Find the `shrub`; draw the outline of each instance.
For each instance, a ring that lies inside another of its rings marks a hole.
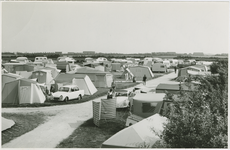
[[[228,145],[228,95],[228,73],[227,62],[220,62],[216,63],[219,64],[215,71],[220,75],[216,76],[198,77],[197,79],[200,83],[195,92],[188,92],[186,93],[182,92],[179,96],[179,100],[173,100],[173,104],[170,107],[170,113],[167,114],[169,121],[165,126],[164,130],[162,133],[161,138],[163,141],[160,147],[177,148],[226,148]],[[216,67],[216,64],[212,65]]]

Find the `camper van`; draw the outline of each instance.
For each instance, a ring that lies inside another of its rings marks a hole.
[[[101,62],[108,61],[107,58],[101,57],[100,57],[96,59],[96,61]]]
[[[163,63],[167,68],[170,68],[171,65],[169,60],[164,60]]]
[[[18,57],[14,60],[10,60],[10,62],[15,63],[26,63],[30,62],[30,59],[29,61],[27,57]]]
[[[47,57],[35,57],[34,63],[35,62],[42,62],[47,63],[48,62]]]
[[[67,62],[71,64],[73,64],[77,61],[73,58],[69,57],[58,57],[57,60],[59,62]]]
[[[167,71],[167,66],[165,64],[159,63],[154,63],[151,68],[152,72],[162,72],[166,73]]]
[[[173,67],[177,66],[179,61],[175,59],[170,59],[169,62],[170,60],[170,65]]]
[[[167,109],[167,105],[172,102],[168,100],[163,100],[166,94],[164,93],[137,93],[130,101],[130,106],[131,112],[130,110],[131,115],[127,118],[126,122],[126,126],[130,126],[140,121],[157,113],[161,115],[165,115],[165,111],[162,111]]]

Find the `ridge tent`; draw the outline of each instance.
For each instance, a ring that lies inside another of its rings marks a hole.
[[[91,80],[95,86],[95,87],[99,88],[97,87],[111,87],[111,84],[113,80],[113,75],[111,73],[98,70],[93,68],[87,67],[81,67],[83,68],[79,68],[75,71],[68,72],[68,74],[81,74],[88,75]]]
[[[167,118],[159,115],[158,113],[147,118],[142,120],[139,122],[120,131],[112,136],[104,142],[102,143],[101,147],[104,148],[140,148],[140,146],[145,146],[149,148],[151,148],[154,144],[156,141],[160,140],[160,137],[159,137],[164,129],[164,124],[167,123]]]
[[[90,79],[87,75],[79,74],[64,74],[62,73],[60,74],[54,79],[55,83],[59,84],[63,83],[61,84],[74,84],[78,85],[79,89],[84,90],[86,96],[87,95],[92,95],[97,92],[97,89],[96,88]]]
[[[178,72],[178,77],[188,77],[190,75],[194,76],[195,75],[204,75],[209,74],[211,73],[207,72],[207,67],[203,65],[196,65],[187,67],[183,68],[180,68]]]
[[[29,79],[28,79],[23,78],[19,79],[6,83],[2,91],[2,103],[20,104],[25,103],[31,103],[29,104],[38,103],[44,103],[45,99],[46,100],[45,96],[42,91],[40,87],[36,82]]]
[[[136,77],[136,80],[142,81],[144,75],[146,75],[147,79],[150,79],[154,77],[154,76],[152,72],[149,67],[145,66],[131,66],[133,67],[129,67],[130,72]]]
[[[23,77],[17,74],[11,73],[5,73],[3,74],[2,75],[2,90],[4,86],[7,82],[10,82],[20,78],[21,78]]]
[[[130,68],[125,68],[124,72],[122,73],[121,78],[125,79],[126,80],[131,79],[135,76],[134,75],[129,69]]]

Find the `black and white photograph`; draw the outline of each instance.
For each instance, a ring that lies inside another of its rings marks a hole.
[[[1,75],[2,90],[1,97],[1,148],[40,148],[117,148],[140,148],[169,149],[176,148],[191,149],[228,148],[228,56],[230,44],[230,4],[228,0],[113,0],[4,0],[0,2],[1,38],[1,62],[2,66]]]

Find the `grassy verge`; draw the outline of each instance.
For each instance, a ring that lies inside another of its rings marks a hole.
[[[12,128],[2,131],[2,144],[8,143],[10,141],[32,130],[41,124],[43,124],[48,118],[48,116],[42,113],[27,113],[23,114],[9,113],[2,113],[2,117],[13,120],[15,123],[15,124]]]
[[[71,135],[66,139],[61,142],[56,148],[100,148],[101,144],[110,137],[119,131],[123,129],[124,129],[125,125],[126,119],[128,116],[129,112],[128,108],[124,109],[117,109],[117,111],[116,118],[114,119],[105,120],[100,122],[100,127],[95,126],[93,122],[93,119],[90,119],[82,124],[81,126],[74,131],[72,135]]]

